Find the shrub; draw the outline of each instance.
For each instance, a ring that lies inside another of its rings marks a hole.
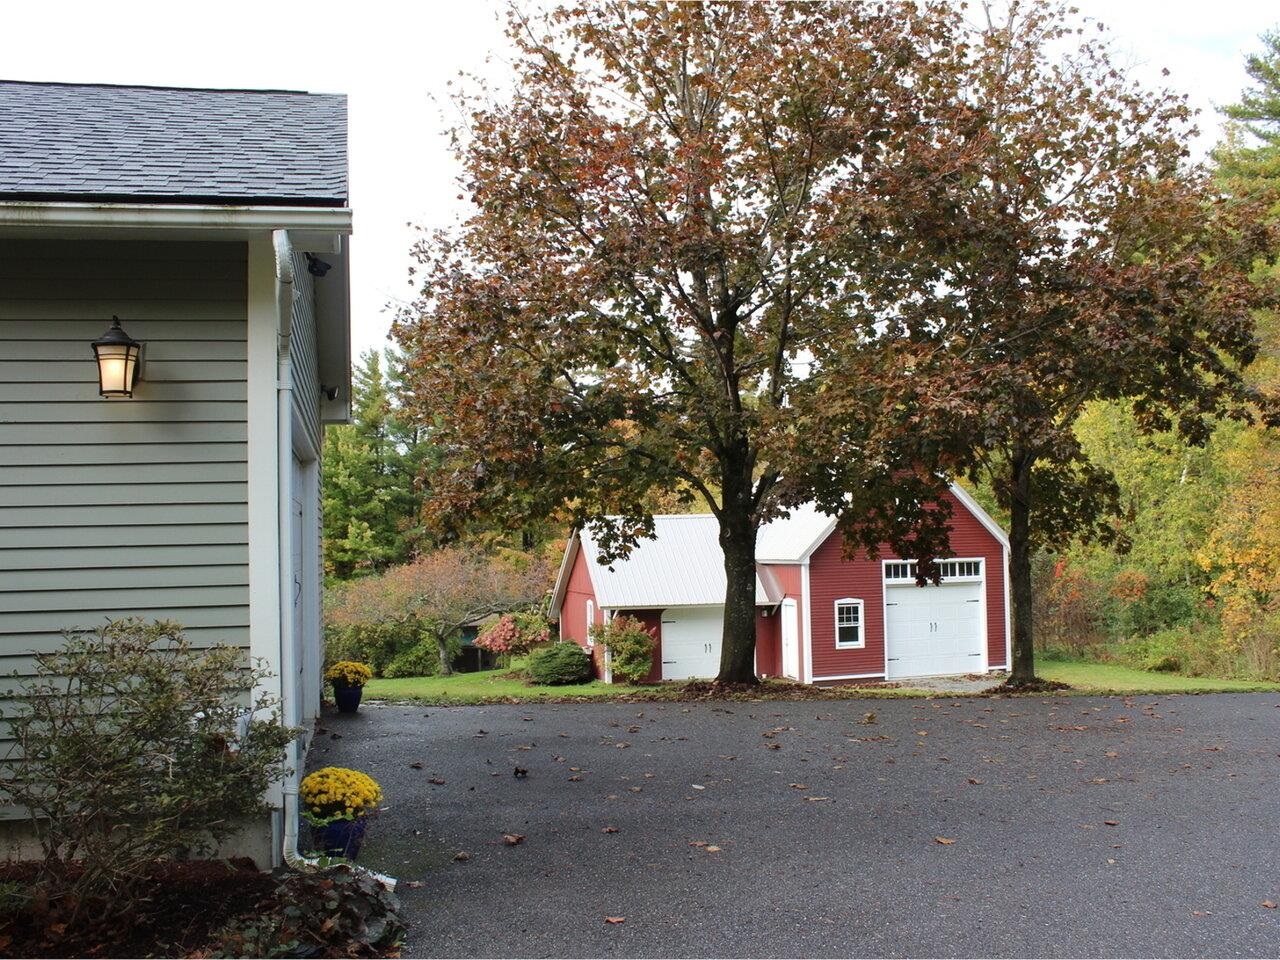
[[[69,633],[59,651],[35,655],[35,676],[14,691],[18,712],[10,717],[18,762],[0,786],[0,796],[29,810],[44,856],[37,882],[48,898],[78,902],[109,893],[110,910],[128,911],[155,860],[210,854],[251,816],[265,812],[264,791],[283,776],[284,749],[297,734],[279,723],[276,700],[263,696],[251,701],[251,692],[269,673],[245,663],[243,651],[225,646],[194,650],[175,623],[132,620],[112,622],[95,633]]]
[[[550,638],[550,628],[544,617],[537,611],[515,614],[505,614],[481,634],[476,641],[476,646],[493,653],[507,657],[526,655],[537,646],[547,643]]]
[[[262,903],[254,914],[231,921],[218,932],[207,957],[379,957],[393,955],[405,931],[398,898],[372,877],[341,864],[317,873],[282,873],[273,894]]]
[[[1235,664],[1231,663],[1222,644],[1220,631],[1213,625],[1203,623],[1163,629],[1134,639],[1120,646],[1118,651],[1123,658],[1141,669],[1160,672],[1179,672],[1197,676],[1210,675],[1227,675],[1235,672]]]
[[[436,640],[429,636],[425,636],[412,646],[397,652],[382,670],[382,676],[387,678],[429,676],[434,676],[440,674],[440,657]],[[460,655],[462,648],[461,639],[455,635],[446,642],[447,654],[451,662]]]
[[[561,642],[537,652],[530,658],[528,671],[533,682],[545,685],[560,685],[586,682],[592,678],[592,668],[591,657],[576,644]]]
[[[592,626],[591,634],[596,643],[605,645],[610,652],[612,672],[616,676],[633,683],[645,680],[653,668],[653,657],[656,641],[639,620],[619,615],[603,625]]]
[[[372,671],[367,664],[356,661],[345,660],[336,662],[326,670],[324,676],[325,680],[336,685],[341,684],[346,686],[361,687],[367,683],[372,677]]]

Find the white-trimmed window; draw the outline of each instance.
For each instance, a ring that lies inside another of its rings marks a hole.
[[[837,649],[864,648],[865,644],[863,601],[858,599],[847,598],[834,601],[835,645]]]
[[[969,579],[979,579],[981,575],[981,560],[939,560],[937,564],[942,580]],[[893,561],[885,564],[884,577],[886,581],[915,581],[918,567],[916,561]]]
[[[595,605],[593,599],[587,599],[585,603],[586,627],[586,637],[588,646],[594,646],[594,638],[592,635],[592,630],[595,624]]]

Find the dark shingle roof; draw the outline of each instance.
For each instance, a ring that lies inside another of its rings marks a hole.
[[[0,199],[118,202],[344,206],[348,199],[346,96],[282,91],[214,90],[0,81]]]

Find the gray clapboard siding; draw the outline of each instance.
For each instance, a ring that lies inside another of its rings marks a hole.
[[[206,567],[231,565],[245,573],[242,563],[244,555],[243,537],[238,542],[220,543],[196,543],[180,545],[138,545],[130,530],[129,543],[113,549],[100,562],[113,565],[107,569],[178,567],[194,573]],[[79,585],[84,583],[84,571],[103,569],[84,567],[85,559],[75,551],[54,547],[0,548],[0,571],[64,571],[78,578]],[[6,589],[9,582],[8,576],[0,576],[0,590]]]
[[[60,448],[56,463],[86,465],[126,463],[140,465],[162,464],[177,461],[200,463],[246,462],[246,447],[244,443],[166,443],[138,444],[123,448],[119,445],[92,441],[87,441],[76,445]],[[10,468],[50,465],[49,451],[38,446],[9,446],[0,455],[0,461]]]
[[[16,340],[6,343],[6,358],[42,362],[65,360],[67,341]],[[185,354],[190,341],[148,341],[144,361],[148,363],[164,362],[179,362],[192,359]],[[246,343],[230,341],[208,341],[201,344],[201,360],[222,361],[246,360]],[[140,339],[140,334],[133,333],[135,339]]]
[[[126,527],[134,525],[164,524],[182,527],[198,518],[201,522],[233,523],[242,522],[245,516],[244,504],[204,504],[124,505],[107,508],[77,504],[57,507],[0,508],[0,528],[37,530],[48,527]],[[128,532],[117,534],[117,541],[128,537]],[[173,532],[176,538],[181,539],[181,530]],[[35,535],[29,535],[31,542],[39,542]]]
[[[226,321],[175,319],[145,319],[132,316],[128,329],[134,337],[149,344],[164,343],[172,341],[196,340],[206,343],[229,341],[243,343],[245,338],[244,323],[239,320]],[[45,336],[36,336],[28,321],[9,319],[0,321],[0,340],[8,343],[33,341],[44,342],[70,340],[86,344],[102,332],[102,320],[96,316],[92,319],[63,320],[52,326]]]
[[[246,445],[247,249],[244,243],[0,240],[0,587],[0,673],[31,674],[33,653],[57,649],[67,628],[93,628],[111,619],[134,615],[175,620],[202,646],[222,642],[248,647],[247,449]],[[90,341],[104,331],[113,314],[145,347],[141,381],[133,400],[104,400],[98,397]]]
[[[69,349],[67,359],[60,361],[26,361],[0,360],[0,381],[18,383],[57,380],[94,386],[96,395],[96,376],[91,353],[72,355]],[[245,382],[246,364],[242,361],[206,361],[193,357],[182,361],[168,360],[154,361],[144,356],[144,384],[171,381],[183,382],[192,380]],[[146,399],[145,387],[140,387],[138,398]],[[105,330],[110,317],[100,325]]]
[[[102,555],[105,547],[114,551],[134,546],[172,545],[180,549],[191,544],[248,544],[248,528],[246,523],[200,523],[183,524],[180,535],[176,536],[172,526],[147,524],[129,527],[122,531],[119,527],[101,526],[88,527],[78,526],[42,528],[37,541],[33,538],[0,536],[0,552],[7,549],[20,549],[38,541],[41,546],[59,549],[70,548],[90,548],[94,554]]]
[[[215,482],[246,482],[246,464],[238,461],[226,462],[156,462],[154,468],[140,471],[135,463],[72,464],[48,464],[32,465],[20,470],[0,467],[0,486],[62,484],[91,485],[118,483],[136,485],[149,485],[166,483]]]
[[[291,378],[294,410],[313,449],[319,452],[321,441],[320,403],[321,399],[317,355],[315,304],[315,280],[308,270],[305,255],[298,253],[293,256],[296,294],[293,306],[293,334],[290,341]]]

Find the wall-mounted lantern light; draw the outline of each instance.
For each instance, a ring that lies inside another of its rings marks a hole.
[[[121,327],[119,318],[113,316],[112,324],[104,334],[91,343],[97,363],[100,394],[104,397],[132,397],[135,384],[138,378],[141,343],[131,338]]]

